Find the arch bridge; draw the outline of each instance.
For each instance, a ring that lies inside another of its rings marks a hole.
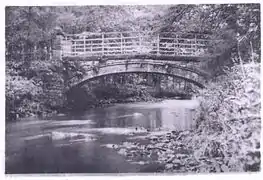
[[[80,34],[64,34],[64,36],[58,36],[57,41],[59,43],[56,49],[56,53],[64,62],[73,63],[79,67],[82,71],[76,73],[72,72],[71,77],[68,83],[69,87],[79,86],[90,80],[100,77],[112,74],[129,73],[156,73],[183,79],[199,87],[203,88],[206,80],[206,73],[202,72],[199,67],[201,61],[211,57],[208,51],[209,47],[211,47],[213,40],[208,36],[201,34],[183,34],[171,32],[153,33],[155,32],[120,32],[98,33],[84,32]]]

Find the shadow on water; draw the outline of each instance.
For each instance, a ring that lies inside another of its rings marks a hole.
[[[61,146],[57,146],[52,143],[47,143],[37,146],[33,145],[35,144],[27,145],[22,151],[20,157],[15,157],[21,160],[7,167],[7,173],[72,173],[105,173],[130,172],[128,171],[134,172],[138,171],[134,167],[129,165],[121,156],[117,156],[113,150],[101,147],[95,142],[87,144],[74,144]]]

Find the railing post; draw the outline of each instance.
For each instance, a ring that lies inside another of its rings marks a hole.
[[[102,33],[102,55],[104,55],[104,33]]]
[[[72,40],[72,50],[71,55],[74,56],[75,56],[76,52],[75,42],[76,41]]]
[[[176,46],[177,38],[177,34],[176,37],[174,39],[174,55],[176,55]]]
[[[84,34],[83,41],[83,53],[85,56],[86,52],[86,36]]]
[[[93,41],[91,39],[90,43],[91,41],[90,51],[91,49],[91,56],[92,54],[93,49],[92,51],[93,44]]]
[[[121,54],[123,54],[123,36],[121,32]]]
[[[158,32],[157,41],[157,55],[161,54],[160,53],[160,46],[159,48],[160,41],[160,37]]]

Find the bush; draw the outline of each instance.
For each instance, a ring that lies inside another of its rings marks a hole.
[[[32,61],[28,69],[21,69],[11,68],[7,69],[6,82],[6,120],[13,120],[25,117],[43,115],[45,115],[57,109],[63,105],[64,101],[62,94],[64,86],[62,76],[58,65],[52,62],[44,61]]]
[[[36,107],[39,106],[35,103],[27,102],[30,101],[36,101],[37,99],[37,95],[42,93],[42,91],[41,87],[35,85],[33,80],[28,80],[27,78],[20,76],[11,76],[7,75],[6,78],[6,104],[7,120],[15,120],[16,118],[28,116],[32,115],[33,111],[38,111],[39,108]]]
[[[213,82],[207,86],[208,88],[201,91],[200,96],[201,103],[197,123],[197,131],[200,134],[196,134],[191,141],[191,146],[196,150],[195,155],[196,160],[201,160],[204,156],[215,163],[207,164],[205,170],[209,169],[212,171],[219,168],[222,171],[260,171],[260,125],[261,121],[260,116],[260,64],[250,63],[245,65],[244,66],[244,73],[239,65],[232,67],[225,75],[218,78]]]

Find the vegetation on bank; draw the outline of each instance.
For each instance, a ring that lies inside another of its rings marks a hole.
[[[261,123],[260,110],[261,106],[260,85],[260,64],[252,62],[244,65],[243,67],[239,65],[234,66],[229,69],[224,76],[217,78],[216,81],[210,83],[207,89],[203,90],[200,94],[201,98],[201,105],[199,121],[197,128],[197,134],[193,136],[191,146],[195,149],[196,159],[200,159],[203,157],[209,158],[218,162],[211,165],[206,165],[211,169],[217,169],[221,160],[221,171],[260,171],[260,145]]]
[[[196,128],[189,131],[174,131],[160,135],[150,134],[142,138],[149,139],[147,143],[143,142],[142,145],[133,139],[139,140],[141,136],[132,138],[129,142],[125,142],[122,144],[111,146],[119,153],[126,156],[130,161],[141,164],[150,163],[159,163],[163,165],[160,171],[181,173],[188,172],[199,173],[216,172],[229,172],[260,171],[261,158],[260,149],[261,126],[260,107],[260,64],[252,62],[243,66],[244,71],[242,73],[240,65],[234,65],[231,69],[226,71],[226,74],[217,78],[212,82],[209,83],[209,87],[201,91],[199,95],[199,99],[201,103],[196,115]]]
[[[52,114],[58,113],[59,109],[63,107],[64,101],[63,89],[64,87],[64,81],[61,67],[58,62],[42,61],[37,61],[35,60],[30,63],[29,67],[25,70],[22,63],[13,63],[7,62],[6,85],[6,121],[10,121],[32,116],[46,116]]]

